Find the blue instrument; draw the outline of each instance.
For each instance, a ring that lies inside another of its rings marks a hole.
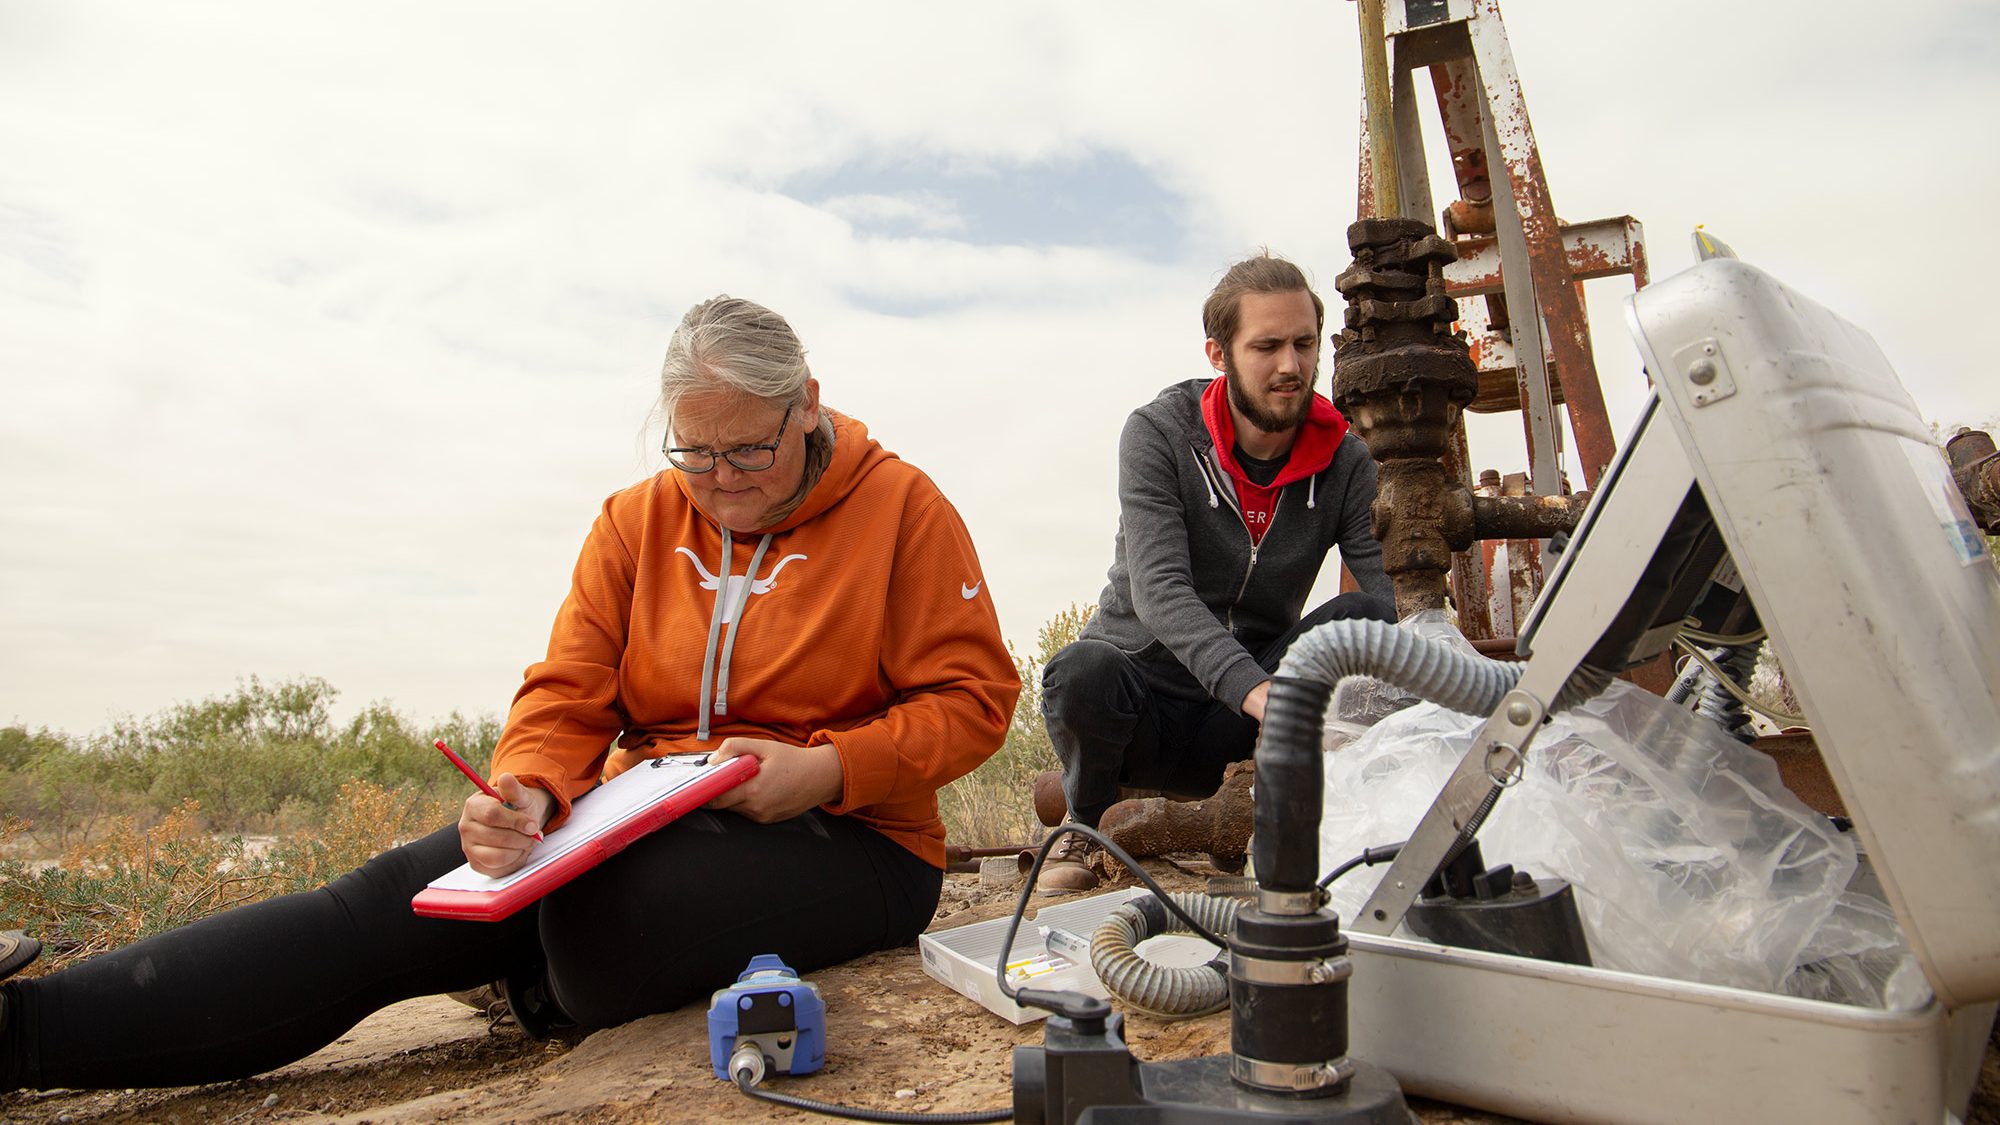
[[[733,985],[715,992],[707,1015],[712,1068],[717,1077],[732,1082],[740,1072],[748,1072],[748,1085],[755,1085],[769,1073],[808,1074],[823,1066],[825,1045],[825,1006],[817,986],[802,980],[773,953],[754,956]]]

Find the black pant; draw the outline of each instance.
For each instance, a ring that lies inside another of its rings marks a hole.
[[[1155,658],[1129,653],[1105,640],[1082,639],[1060,650],[1043,670],[1042,707],[1048,733],[1063,768],[1063,788],[1073,817],[1094,827],[1124,786],[1161,790],[1178,796],[1204,797],[1216,792],[1226,765],[1253,756],[1259,723],[1212,696],[1169,652]],[[1331,599],[1252,655],[1267,672],[1275,672],[1286,649],[1306,630],[1332,620],[1359,618],[1395,621],[1394,609],[1378,597],[1353,591]]]
[[[0,1029],[0,1089],[177,1086],[246,1077],[307,1056],[386,1004],[532,972],[544,961],[552,997],[582,1028],[599,1028],[679,1007],[731,982],[755,953],[775,953],[801,973],[913,941],[935,913],[942,873],[864,824],[815,811],[775,825],[760,825],[732,813],[699,810],[644,838],[522,913],[495,924],[415,916],[409,901],[425,884],[463,862],[455,825],[383,854],[322,888],[230,910],[43,977],[4,984],[5,1024]]]

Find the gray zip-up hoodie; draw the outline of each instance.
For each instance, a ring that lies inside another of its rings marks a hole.
[[[1325,470],[1282,488],[1262,540],[1253,548],[1229,474],[1222,468],[1201,412],[1201,395],[1211,380],[1195,379],[1169,387],[1128,417],[1119,449],[1120,521],[1108,584],[1081,635],[1111,642],[1143,659],[1177,659],[1215,699],[1233,708],[1267,675],[1251,655],[1297,623],[1328,551],[1335,547],[1363,590],[1393,603],[1393,588],[1382,568],[1380,547],[1372,534],[1370,509],[1376,494],[1376,467],[1363,441],[1348,431]]]

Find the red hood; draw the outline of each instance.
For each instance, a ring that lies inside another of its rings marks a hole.
[[[1315,393],[1304,421],[1297,431],[1286,463],[1270,486],[1274,489],[1319,473],[1329,465],[1349,426],[1348,422],[1325,396]],[[1227,405],[1226,376],[1217,376],[1202,393],[1202,414],[1220,463],[1231,476],[1243,482],[1248,479],[1233,454],[1235,444],[1233,416]]]

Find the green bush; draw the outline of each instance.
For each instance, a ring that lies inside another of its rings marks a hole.
[[[146,826],[162,819],[190,800],[199,806],[199,826],[215,833],[271,833],[319,827],[347,782],[362,781],[405,794],[410,802],[460,802],[467,785],[431,746],[442,737],[480,770],[488,764],[501,727],[497,718],[453,715],[422,729],[381,702],[373,704],[342,726],[331,718],[337,691],[324,680],[310,677],[267,684],[253,677],[228,693],[115,724],[108,733],[81,740],[19,726],[0,728],[0,814],[24,821],[13,849],[55,853],[96,838],[114,818],[124,817]]]

